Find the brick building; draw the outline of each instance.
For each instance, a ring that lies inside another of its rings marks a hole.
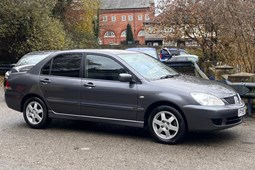
[[[153,19],[154,15],[154,0],[100,0],[101,4],[100,5],[100,18],[99,16],[100,24],[100,41],[103,45],[114,44],[121,44],[121,42],[126,40],[126,31],[127,23],[131,25],[133,32],[134,40],[141,44],[145,44],[145,41],[143,25],[144,22]]]

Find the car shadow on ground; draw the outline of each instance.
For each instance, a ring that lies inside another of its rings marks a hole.
[[[147,129],[141,128],[130,127],[124,126],[101,123],[82,121],[54,119],[46,130],[49,131],[62,131],[88,133],[88,134],[99,135],[119,137],[123,137],[138,140],[145,141],[149,141],[154,142],[150,135]],[[219,144],[219,145],[227,143],[234,140],[237,140],[238,136],[234,131],[228,130],[222,130],[224,131],[206,132],[198,132],[188,133],[184,139],[179,145],[201,145],[206,146],[215,145]],[[25,122],[23,125],[26,126]]]

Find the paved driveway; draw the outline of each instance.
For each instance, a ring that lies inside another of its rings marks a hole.
[[[211,169],[254,169],[255,165],[255,119],[246,117],[242,125],[224,131],[209,133],[195,133],[189,134],[185,140],[179,145],[164,145],[156,143],[151,139],[146,131],[142,129],[111,125],[75,121],[59,120],[55,120],[51,123],[50,127],[44,130],[36,130],[28,128],[24,121],[21,114],[15,111],[9,110],[4,102],[2,87],[0,93],[0,169],[48,169],[119,169]]]

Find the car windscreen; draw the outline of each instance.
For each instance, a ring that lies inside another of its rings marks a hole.
[[[36,54],[26,55],[19,60],[15,66],[30,65],[34,65],[36,64],[48,56],[49,56],[49,53],[45,54]]]
[[[134,69],[142,76],[146,79],[149,80],[156,80],[173,76],[178,75],[178,73],[169,67],[165,65],[159,61],[145,54],[135,53],[137,54],[119,54],[118,56],[122,59],[130,66]]]

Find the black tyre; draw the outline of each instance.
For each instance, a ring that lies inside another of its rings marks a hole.
[[[168,144],[174,144],[180,141],[185,136],[186,130],[186,124],[183,117],[182,116],[175,108],[168,106],[160,106],[156,108],[151,112],[148,122],[148,125],[150,133],[155,140],[161,143]]]
[[[33,98],[30,98],[25,102],[23,112],[23,116],[27,124],[32,128],[39,129],[44,128],[49,125],[49,124],[51,120],[48,116],[48,113],[47,108],[43,101],[40,99],[36,97],[31,97]]]

